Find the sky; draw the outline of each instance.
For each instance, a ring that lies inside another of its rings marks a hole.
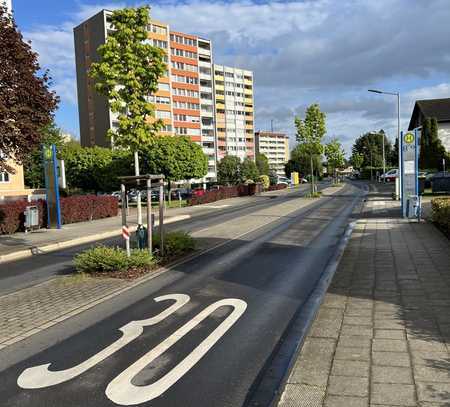
[[[407,128],[415,100],[450,97],[450,0],[312,0],[294,1],[237,0],[227,1],[204,0],[184,1],[164,0],[151,2],[102,0],[13,0],[14,15],[19,28],[38,54],[42,68],[49,69],[53,80],[53,88],[62,99],[55,117],[57,124],[64,130],[79,137],[73,34],[74,27],[103,8],[109,9],[146,4],[150,5],[152,18],[169,23],[172,29],[203,36],[213,41],[214,59],[216,63],[254,70],[255,106],[255,130],[270,129],[271,120],[276,131],[284,131],[291,137],[291,147],[295,142],[294,116],[304,117],[306,106],[318,102],[327,116],[327,141],[335,137],[339,139],[348,154],[355,139],[364,132],[384,129],[392,141],[396,135],[396,97],[369,93],[370,88],[401,93],[401,122],[403,130]]]

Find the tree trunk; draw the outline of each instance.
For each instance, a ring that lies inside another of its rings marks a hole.
[[[137,191],[137,221],[138,225],[142,225],[142,214],[141,197],[141,193],[139,188]],[[140,174],[139,169],[139,160],[138,153],[136,150],[134,153],[135,174],[137,176],[141,175]],[[138,184],[138,188],[140,187]]]
[[[314,175],[313,170],[314,172],[313,165],[313,157],[311,153],[310,157],[311,175],[311,196],[315,195],[314,194]]]

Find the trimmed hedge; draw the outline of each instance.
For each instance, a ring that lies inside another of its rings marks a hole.
[[[450,198],[436,198],[431,200],[432,214],[432,221],[445,233],[448,238],[450,238]]]
[[[250,186],[248,185],[238,185],[236,186],[220,186],[218,190],[206,191],[204,195],[198,196],[192,196],[187,203],[191,206],[202,204],[209,203],[224,199],[242,196],[249,196]]]
[[[65,224],[73,223],[116,216],[118,212],[118,202],[117,198],[109,196],[83,195],[67,197],[60,199],[61,207],[62,223]],[[25,200],[18,200],[16,201],[8,201],[4,203],[0,203],[0,234],[10,234],[24,230],[24,224],[25,218],[23,213],[28,205],[37,205],[39,209],[39,217],[40,227],[45,227],[47,223],[47,216],[46,201],[42,200],[30,203]]]
[[[283,189],[287,188],[287,185],[285,184],[275,184],[277,185],[273,185],[269,186],[268,191],[282,190]]]
[[[25,219],[24,212],[26,207],[30,205],[38,206],[39,212],[39,222],[41,226],[45,224],[47,220],[46,203],[45,201],[41,200],[30,203],[25,200],[18,200],[16,201],[8,201],[4,203],[0,203],[0,234],[11,234],[24,229],[24,223]]]
[[[72,196],[64,198],[61,198],[61,211],[63,224],[73,223],[116,216],[118,212],[118,201],[116,197],[108,196],[84,195]]]

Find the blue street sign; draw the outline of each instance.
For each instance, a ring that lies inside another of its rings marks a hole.
[[[58,165],[57,158],[56,147],[53,143],[51,146],[43,146],[43,152],[44,168],[46,192],[47,214],[47,222],[49,228],[56,227],[57,229],[61,229],[61,221],[60,198],[59,193],[58,170]]]

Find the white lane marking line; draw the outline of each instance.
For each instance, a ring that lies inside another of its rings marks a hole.
[[[230,207],[231,205],[224,204],[222,205],[205,205],[205,207],[215,209],[222,209],[220,208]]]
[[[190,299],[189,295],[181,294],[169,294],[153,299],[157,302],[169,300],[174,300],[176,302],[156,316],[143,320],[132,321],[125,325],[119,329],[123,333],[122,337],[85,361],[71,368],[59,371],[51,371],[48,369],[51,364],[44,364],[25,369],[18,378],[17,383],[21,388],[28,389],[34,389],[52,386],[72,379],[85,372],[111,355],[122,348],[141,335],[143,331],[143,327],[154,325],[160,322],[175,312],[187,303]]]
[[[110,400],[117,404],[124,405],[134,405],[149,401],[161,395],[175,383],[195,365],[211,348],[231,327],[241,316],[245,311],[247,307],[247,303],[238,299],[223,299],[210,305],[154,348],[121,373],[108,384],[105,393]],[[145,367],[166,351],[216,310],[225,306],[231,306],[234,308],[230,315],[204,340],[188,355],[177,365],[165,375],[155,382],[149,385],[143,386],[136,386],[131,383],[132,379]]]

